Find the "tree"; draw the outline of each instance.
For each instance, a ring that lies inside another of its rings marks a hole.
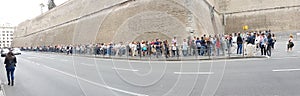
[[[54,8],[55,6],[56,8],[55,2],[54,4],[54,0],[49,0],[48,3],[48,9],[50,10]]]

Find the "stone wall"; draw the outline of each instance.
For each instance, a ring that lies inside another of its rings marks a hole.
[[[247,31],[265,30],[269,29],[274,31],[275,32],[299,31],[300,29],[298,26],[300,23],[299,11],[300,9],[300,0],[219,0],[218,5],[219,10],[225,14],[226,14],[226,27],[225,29],[227,33],[242,31],[242,26],[247,25],[249,26],[250,30]]]
[[[192,35],[194,36],[199,36],[203,34],[215,34],[224,32],[219,15],[215,13],[212,16],[210,5],[206,2],[202,0],[191,0],[187,2],[184,0],[70,0],[65,3],[46,13],[31,20],[28,20],[18,25],[14,38],[13,46],[27,46],[56,45],[81,44],[117,42],[129,42],[139,40],[151,40],[157,38],[167,39],[170,40],[175,36],[178,38],[179,42]],[[195,32],[191,34],[187,31],[187,27],[191,27]],[[188,17],[190,11],[192,15],[192,22],[188,22]],[[211,4],[215,4],[214,0],[208,0]]]
[[[294,8],[282,9],[268,10],[256,12],[249,12],[243,13],[231,14],[227,15],[227,19],[226,32],[230,33],[234,32],[243,31],[242,28],[243,25],[247,25],[249,26],[249,30],[248,31],[268,30],[269,29],[273,31],[274,32],[282,32],[299,31],[300,29],[299,24],[300,26],[300,7],[296,7]]]

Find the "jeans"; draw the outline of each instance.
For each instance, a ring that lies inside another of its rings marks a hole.
[[[264,45],[259,46],[261,47],[261,55],[266,55],[266,46]]]
[[[237,50],[237,54],[242,54],[242,44],[237,44],[238,46]]]
[[[216,56],[220,56],[220,48],[217,48],[216,51]]]
[[[197,51],[198,55],[201,55],[201,51],[200,53],[201,50],[201,47],[197,47]]]
[[[183,56],[187,56],[188,52],[188,50],[182,50],[182,52]]]
[[[200,53],[201,56],[203,56],[206,50],[206,47],[205,46],[201,46]]]
[[[271,52],[272,46],[271,44],[267,46],[266,52],[268,56],[271,56]]]
[[[12,81],[14,81],[14,74],[15,68],[6,68],[7,74],[7,78],[9,82]]]

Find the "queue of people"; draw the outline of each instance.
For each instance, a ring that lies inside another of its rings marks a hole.
[[[262,32],[261,30],[256,32],[239,32],[230,34],[222,35],[223,34],[207,35],[205,34],[199,37],[196,36],[181,40],[177,40],[177,37],[172,38],[171,43],[167,40],[162,40],[158,38],[151,41],[144,41],[144,40],[132,42],[106,43],[89,44],[83,45],[84,44],[76,45],[64,45],[48,46],[26,47],[20,48],[23,50],[37,51],[46,52],[50,52],[65,53],[69,55],[72,54],[94,55],[113,56],[143,57],[150,56],[154,56],[158,58],[161,57],[170,58],[168,57],[191,56],[224,56],[229,54],[232,55],[236,54],[237,55],[247,55],[251,56],[256,55],[259,49],[262,56],[271,56],[271,51],[274,47],[276,40],[275,34],[268,31]],[[292,50],[293,44],[292,36],[288,45],[288,50]]]

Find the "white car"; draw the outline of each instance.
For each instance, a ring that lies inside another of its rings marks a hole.
[[[10,50],[6,48],[2,49],[1,50],[1,57],[5,57],[6,55]]]
[[[21,54],[21,50],[18,48],[13,48],[12,51],[13,54],[16,55],[20,55]]]

